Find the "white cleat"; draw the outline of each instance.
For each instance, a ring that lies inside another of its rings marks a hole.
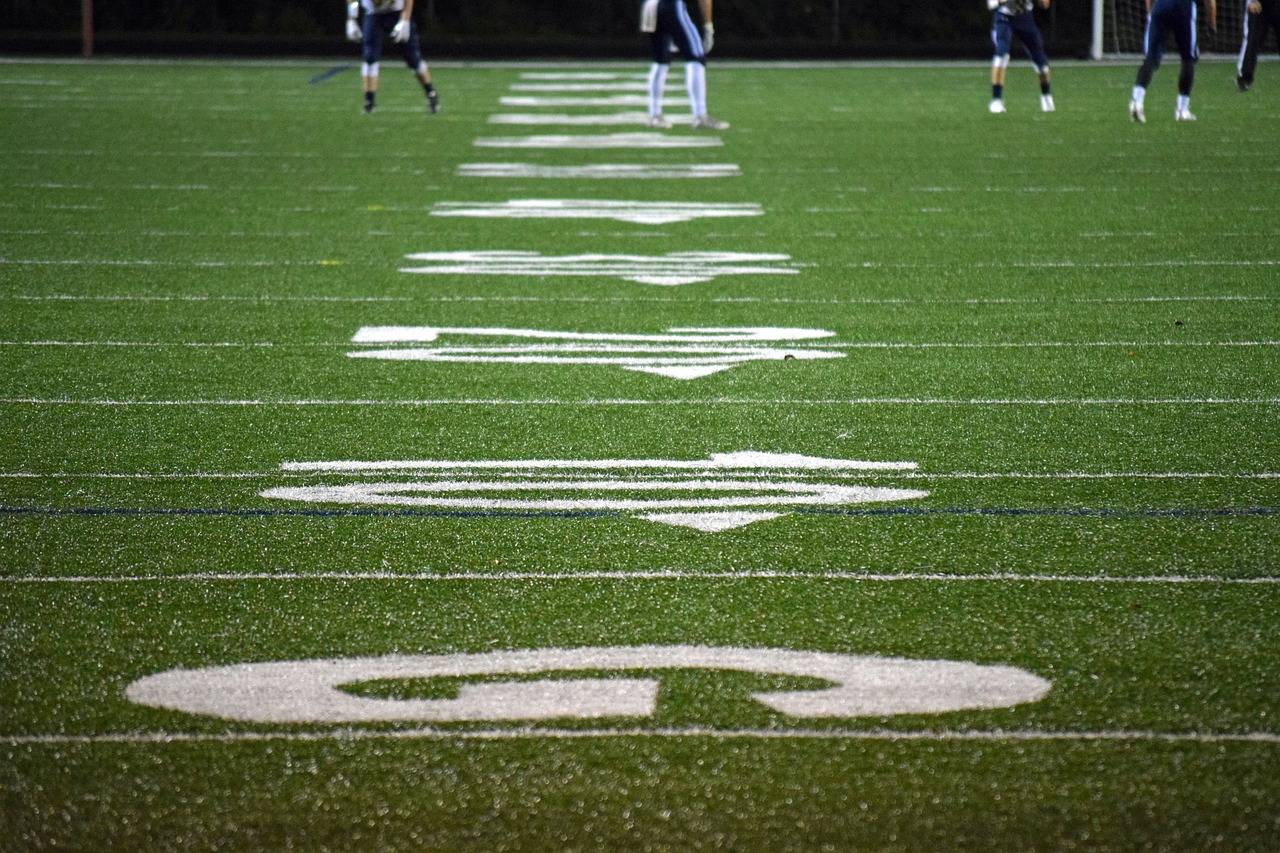
[[[1055,112],[1055,105],[1052,96],[1048,94],[1042,94],[1040,100],[1040,107],[1043,112]]]
[[[661,130],[670,129],[673,125],[671,121],[661,114],[656,115],[651,115],[648,120],[647,126],[651,129],[657,129]]]
[[[1131,100],[1129,104],[1129,115],[1131,120],[1138,123],[1145,123],[1145,117],[1142,104],[1135,100]]]
[[[989,112],[993,114],[1002,114],[1006,113],[1006,109],[1002,99],[993,99],[989,105]]]
[[[1188,110],[1184,109],[1175,111],[1175,121],[1193,122],[1197,120],[1195,115]]]
[[[730,127],[729,123],[714,118],[706,114],[694,117],[692,124],[693,129],[716,130],[725,130]]]

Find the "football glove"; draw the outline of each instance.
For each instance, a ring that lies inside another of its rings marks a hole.
[[[410,25],[408,20],[400,19],[392,29],[390,34],[391,38],[394,42],[403,44],[409,40],[410,32]]]
[[[712,22],[708,22],[703,25],[703,53],[708,54],[712,51],[714,43],[714,28]]]
[[[359,42],[363,39],[360,27],[354,19],[348,19],[346,23],[346,37],[348,41],[355,42]]]

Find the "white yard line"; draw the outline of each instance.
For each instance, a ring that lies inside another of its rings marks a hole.
[[[1280,479],[1280,472],[1035,472],[972,472],[868,471],[850,475],[824,472],[824,476],[846,476],[864,479],[871,477],[928,480],[1229,480],[1261,480]],[[0,472],[0,479],[111,479],[134,480],[207,479],[249,479],[310,476],[314,470],[300,468],[296,470],[281,470],[236,472],[168,472],[158,473],[136,472]],[[357,471],[343,469],[344,476],[386,477],[386,470]],[[518,466],[520,463],[485,463],[484,467]],[[805,474],[791,472],[790,477],[804,478]],[[334,470],[318,467],[314,471],[324,472]]]
[[[711,729],[707,728],[629,729],[521,729],[453,730],[437,728],[387,729],[338,728],[325,731],[255,731],[204,733],[192,732],[146,732],[73,735],[62,734],[0,735],[0,742],[16,746],[48,746],[112,744],[141,746],[192,743],[234,743],[393,740],[431,739],[469,741],[627,739],[793,740],[867,741],[895,743],[924,742],[975,742],[1000,743],[1053,742],[1096,742],[1210,745],[1233,743],[1272,747],[1280,745],[1280,733],[1263,731],[1237,732],[1165,732],[1140,730],[1051,731],[1047,730],[919,730],[897,731],[882,729]]]
[[[416,399],[385,400],[369,399],[143,399],[22,397],[18,398],[0,398],[0,405],[64,405],[118,407],[305,407],[313,406],[360,407],[497,406],[576,406],[593,407],[616,406],[646,407],[669,406],[675,407],[736,405],[759,406],[781,405],[852,406],[1074,406],[1280,406],[1280,397],[1260,397],[1200,398],[1192,397],[1136,398],[912,398],[880,397],[829,399],[702,398],[698,399],[581,399],[559,398],[505,399],[500,398]]]
[[[306,259],[307,260],[246,260],[242,261],[224,260],[186,260],[122,259],[38,259],[0,258],[0,266],[97,266],[120,267],[194,267],[198,268],[245,267],[291,267],[330,266],[341,265],[340,261]]]
[[[11,299],[16,301],[91,302],[211,302],[260,303],[281,302],[285,303],[304,302],[329,303],[376,303],[413,301],[408,297],[343,297],[268,295],[256,296],[206,295],[178,295],[156,296],[130,295],[92,295],[51,294],[47,295],[26,295],[0,296],[0,300]]]
[[[197,295],[160,295],[0,294],[0,301],[112,302],[161,302],[182,301],[205,302],[227,301],[232,302],[416,302],[437,303],[474,302],[569,303],[600,304],[704,302],[686,298],[647,296],[622,297],[590,296],[561,297],[540,295],[520,296],[470,296],[360,297],[295,296],[266,294],[259,296]],[[719,297],[704,301],[722,303],[825,305],[1014,305],[1189,303],[1251,303],[1280,301],[1280,296],[1258,295],[1206,295],[1198,296],[1101,297],[1097,298],[973,298],[965,299],[888,297],[884,298],[822,299],[804,299],[784,297]]]
[[[288,572],[154,574],[127,576],[2,576],[0,585],[18,585],[188,583],[287,581],[336,582],[365,581],[403,583],[442,582],[611,581],[682,581],[769,580],[876,583],[978,583],[1188,586],[1280,586],[1280,576],[1236,578],[1213,576],[1172,576],[1058,575],[1005,573],[988,574],[826,572],[764,570],[693,572],[674,570],[535,572],[505,572],[483,573],[460,572],[422,573],[362,572],[304,573]]]
[[[857,342],[830,342],[806,344],[807,347],[832,350],[853,349],[1020,349],[1120,348],[1160,347],[1165,348],[1203,348],[1212,347],[1235,348],[1272,347],[1280,346],[1280,340],[1200,341],[1152,340],[1148,341],[1122,341],[932,342],[899,342],[879,341]],[[238,341],[210,342],[186,341],[143,341],[27,340],[0,340],[0,346],[61,347],[137,347],[146,348],[169,347],[287,348],[292,347],[350,347],[349,341],[297,343]]]

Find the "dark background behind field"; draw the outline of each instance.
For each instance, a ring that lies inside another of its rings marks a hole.
[[[989,55],[990,14],[979,0],[715,0],[716,56],[740,58],[980,58]],[[346,0],[92,0],[95,55],[350,55],[356,50],[342,39]],[[423,32],[423,46],[430,57],[460,59],[563,57],[631,58],[648,54],[637,27],[639,0],[417,0],[415,14]],[[0,50],[8,55],[81,53],[81,0],[0,0]],[[1089,42],[1091,14],[1090,0],[1060,0],[1036,15],[1051,56],[1084,56]]]

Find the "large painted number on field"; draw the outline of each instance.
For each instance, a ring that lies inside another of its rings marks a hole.
[[[639,646],[504,651],[476,654],[411,655],[247,663],[190,670],[176,669],[141,678],[126,689],[127,698],[140,704],[231,719],[265,723],[412,721],[432,722],[529,720],[651,715],[657,706],[658,680],[640,677],[562,678],[462,684],[455,699],[382,699],[354,695],[339,688],[370,681],[600,671],[623,673],[667,669],[723,670],[819,678],[832,684],[820,689],[755,693],[752,698],[785,715],[804,718],[877,716],[1005,707],[1038,700],[1049,690],[1050,682],[1016,667],[941,660],[915,660],[808,651],[688,646]]]

